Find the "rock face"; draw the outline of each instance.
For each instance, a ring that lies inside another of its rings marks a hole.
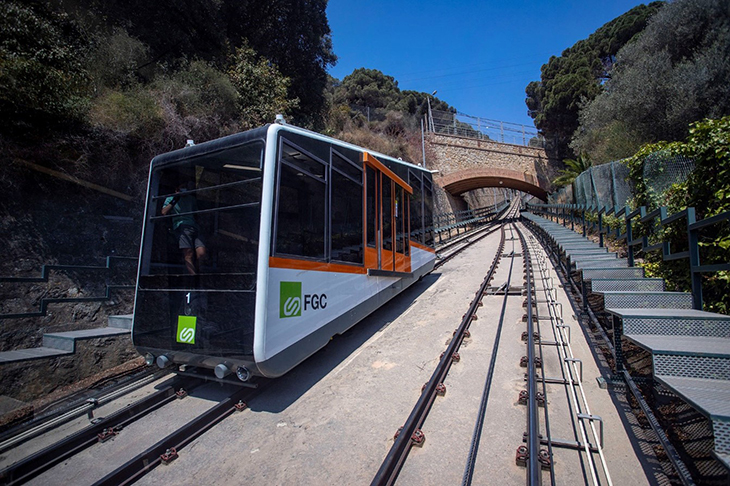
[[[46,299],[48,311],[43,316],[20,318],[0,318],[0,352],[41,346],[43,334],[106,327],[109,315],[128,314],[133,311],[133,289],[112,290],[106,300],[48,303],[48,299],[83,299],[106,296],[108,285],[134,285],[141,227],[144,182],[133,174],[120,175],[117,179],[128,182],[112,191],[100,186],[106,183],[97,177],[102,171],[93,170],[64,179],[36,169],[9,157],[0,172],[3,189],[0,193],[0,244],[4,252],[0,264],[0,277],[33,278],[37,280],[21,282],[0,281],[0,315],[38,312]],[[109,368],[116,366],[137,356],[127,335],[77,342],[76,354],[53,358],[0,364],[0,394],[24,401],[30,401]],[[38,281],[44,265],[67,265],[104,267],[109,256],[114,257],[110,268],[49,270],[47,281]],[[75,177],[96,184],[95,188],[77,183]],[[44,161],[45,166],[59,168],[51,161]],[[126,261],[115,257],[133,257]]]
[[[129,334],[86,340],[76,342],[76,353],[64,356],[0,364],[0,394],[25,402],[30,402],[111,368],[118,366],[139,356],[133,347]]]

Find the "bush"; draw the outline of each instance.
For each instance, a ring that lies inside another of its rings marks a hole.
[[[90,113],[90,120],[93,125],[125,134],[140,137],[151,137],[160,132],[164,125],[162,111],[155,98],[150,91],[138,86],[132,89],[121,91],[110,91],[95,100]]]

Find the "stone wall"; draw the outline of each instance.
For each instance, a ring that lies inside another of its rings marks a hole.
[[[441,135],[430,133],[427,142],[434,158],[428,161],[428,169],[439,170],[442,175],[469,169],[484,167],[512,170],[533,175],[546,190],[550,180],[557,175],[556,161],[549,160],[543,148],[531,147],[500,143],[488,140],[480,140],[461,137]]]

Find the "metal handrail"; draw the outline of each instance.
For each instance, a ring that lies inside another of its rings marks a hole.
[[[730,270],[730,261],[712,264],[702,264],[699,251],[699,231],[707,227],[730,221],[730,210],[698,221],[694,207],[689,207],[672,214],[668,214],[668,208],[663,206],[648,212],[646,205],[633,210],[627,206],[623,207],[596,207],[574,204],[528,204],[526,209],[537,214],[544,215],[549,219],[573,227],[577,221],[581,221],[584,237],[588,228],[599,235],[599,246],[604,247],[604,235],[613,235],[617,241],[625,241],[629,266],[634,266],[634,259],[637,251],[644,253],[661,250],[663,261],[688,259],[691,282],[691,291],[693,298],[693,309],[703,310],[703,289],[702,274]],[[683,220],[686,221],[687,250],[673,251],[670,242],[662,240],[650,243],[650,236],[656,233],[650,230],[648,234],[637,236],[633,232],[636,223],[650,224],[654,227],[665,227]],[[613,215],[623,221],[614,232],[604,226],[603,215]],[[595,216],[597,223],[586,219],[586,212],[591,217]],[[623,233],[620,231],[623,224]]]

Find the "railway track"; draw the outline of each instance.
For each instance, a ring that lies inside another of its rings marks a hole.
[[[484,432],[495,429],[495,417],[515,416],[515,410],[524,409],[522,420],[513,420],[509,435],[523,439],[514,448],[512,464],[502,464],[502,468],[511,470],[510,481],[517,481],[519,475],[511,465],[523,467],[522,480],[531,485],[548,484],[613,484],[603,449],[604,434],[602,418],[592,413],[583,382],[583,363],[575,354],[571,344],[570,326],[563,320],[562,303],[558,301],[554,277],[549,272],[548,259],[533,236],[519,225],[504,221],[500,226],[501,236],[492,264],[433,374],[403,426],[396,435],[392,446],[372,481],[372,485],[392,485],[400,478],[408,485],[430,464],[437,463],[451,470],[440,470],[446,483],[452,484],[459,475],[462,484],[484,484],[493,476],[495,447],[505,447],[492,437],[483,438]],[[474,399],[471,407],[445,405],[431,428],[429,415],[450,388],[470,387],[473,398],[478,384],[475,379],[464,385],[464,373],[483,377],[477,407]],[[505,403],[504,395],[495,383],[495,375],[500,373],[500,381],[504,380],[505,359],[520,360],[524,385],[516,400]],[[474,423],[471,433],[462,425],[458,437],[449,437],[442,429],[448,421],[466,413]],[[521,338],[524,355],[518,358],[514,355],[517,330],[512,325],[516,305],[523,309]],[[482,344],[491,349],[469,359],[471,349],[459,350],[475,334],[482,336]],[[456,449],[466,452],[460,459],[452,456],[447,463],[437,457]],[[488,307],[492,326],[482,327],[478,314],[485,315]],[[453,380],[449,373],[456,362],[465,367]],[[424,452],[426,436],[431,437],[431,452]],[[412,467],[408,458],[413,449],[418,449]],[[561,467],[568,463],[572,466],[567,472]],[[433,445],[434,440],[444,440],[444,444]],[[519,271],[520,263],[524,272],[520,281]],[[485,307],[486,298],[495,301]],[[463,443],[454,448],[454,440]]]
[[[586,371],[579,356],[585,356],[586,349],[575,349],[551,267],[539,244],[515,219],[518,208],[513,205],[500,222],[468,236],[470,246],[500,235],[490,254],[480,255],[480,260],[492,259],[492,264],[422,390],[414,408],[406,416],[382,463],[364,462],[359,477],[346,475],[359,483],[385,484],[423,482],[482,484],[494,478],[507,485],[526,480],[527,484],[613,484],[606,457],[601,417],[588,404],[591,392],[584,389]],[[297,379],[297,372],[305,376],[312,371],[294,370],[292,379],[281,378],[264,394],[270,381],[255,389],[235,389],[181,377],[155,390],[150,396],[0,471],[1,484],[42,483],[59,467],[59,477],[71,477],[76,459],[83,465],[103,457],[108,458],[89,484],[132,484],[162,464],[173,463],[181,449],[196,441],[212,465],[223,458],[218,446],[233,430],[245,440],[248,428],[262,430],[262,416],[246,414],[242,421],[224,420],[251,400],[278,403]],[[305,396],[319,381],[331,383],[362,351],[341,359],[301,392]],[[174,468],[163,468],[142,483],[181,481]],[[455,244],[437,269],[466,249]],[[290,466],[283,468],[297,470],[306,482],[318,480],[305,474],[306,465]],[[178,474],[189,475],[189,460],[183,459]],[[260,478],[262,482],[288,482],[285,476]],[[382,329],[361,343],[364,347],[382,334]],[[361,415],[333,402],[330,416],[340,408]],[[274,430],[285,431],[287,422],[279,420]],[[188,398],[177,399],[181,386],[187,390]],[[326,407],[309,397],[318,413]],[[443,477],[434,480],[429,473],[436,468]],[[277,415],[286,416],[288,410],[276,407]],[[319,446],[315,457],[327,461]],[[252,431],[254,437],[271,434]],[[289,407],[299,402],[292,398]]]

